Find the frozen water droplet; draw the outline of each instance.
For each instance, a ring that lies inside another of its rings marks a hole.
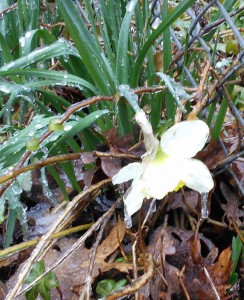
[[[71,130],[73,126],[69,124],[64,126],[64,131],[68,131]]]
[[[208,209],[208,193],[201,193],[201,216],[204,220],[205,219],[207,218],[209,214]]]
[[[65,62],[68,62],[69,60],[69,55],[64,55],[63,58]]]
[[[31,36],[31,32],[29,31],[27,32],[26,32],[25,36],[26,38],[30,38]]]
[[[130,215],[128,213],[126,209],[126,206],[124,209],[124,220],[126,228],[131,228],[132,226],[132,219]]]
[[[25,37],[23,36],[19,38],[19,43],[22,48],[25,46]]]
[[[15,185],[12,186],[12,190],[15,195],[20,195],[22,192],[22,188],[15,184]]]
[[[153,199],[150,205],[150,210],[152,213],[156,212],[156,199]]]
[[[39,123],[37,124],[33,127],[37,130],[43,127],[43,125]]]
[[[8,90],[8,88],[4,86],[0,86],[0,91],[2,91],[4,93],[10,93],[11,92],[9,88]],[[7,109],[6,108],[6,110],[7,110]]]

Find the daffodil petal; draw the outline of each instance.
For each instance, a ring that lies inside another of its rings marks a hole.
[[[137,162],[133,162],[135,163],[131,163],[121,169],[117,174],[112,177],[112,182],[114,185],[129,181],[129,180],[133,179],[138,176],[140,176],[143,170],[141,163]]]
[[[184,121],[174,125],[165,132],[161,137],[160,146],[163,152],[167,154],[167,155],[184,158],[190,158],[196,155],[196,153],[200,151],[204,146],[207,140],[209,133],[209,129],[206,123],[200,120],[194,120],[190,121]]]
[[[127,191],[124,196],[124,205],[125,203],[127,213],[131,216],[141,208],[145,196],[143,191],[144,187],[143,181],[139,178],[135,178],[131,186]]]
[[[152,198],[161,199],[167,194],[172,191],[177,187],[180,182],[181,178],[181,172],[178,166],[178,159],[165,158],[162,162],[158,161],[153,161],[148,164],[143,174],[143,179],[145,183],[145,191],[147,198]]]
[[[184,171],[181,179],[185,184],[188,187],[199,192],[200,193],[207,193],[213,188],[214,184],[210,171],[204,163],[198,160],[194,159],[183,159],[181,163],[181,167]]]

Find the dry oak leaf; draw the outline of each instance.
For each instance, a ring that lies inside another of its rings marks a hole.
[[[185,269],[181,278],[188,293],[191,300],[212,300],[216,299],[216,295],[212,288],[210,283],[205,274],[204,268],[206,268],[215,287],[221,297],[225,296],[226,292],[229,287],[228,280],[232,267],[230,259],[231,252],[228,248],[220,254],[217,262],[215,262],[218,255],[218,249],[213,245],[211,241],[199,233],[196,238],[194,231],[180,230],[167,226],[169,227],[156,229],[153,239],[148,247],[148,252],[152,253],[157,266],[157,272],[150,284],[150,290],[153,300],[158,300],[160,296],[166,295],[166,299],[170,299],[174,295],[180,297],[185,297],[178,276],[182,269]],[[201,251],[201,244],[204,244],[208,251],[208,255],[203,258]],[[163,273],[166,283],[161,279]]]

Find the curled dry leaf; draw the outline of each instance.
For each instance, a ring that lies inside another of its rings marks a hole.
[[[234,219],[237,225],[242,226],[243,222],[239,219],[242,217],[244,217],[244,212],[242,208],[241,206],[240,208],[240,197],[229,189],[227,185],[223,182],[220,183],[220,188],[223,195],[227,202],[227,204],[223,204],[221,205],[225,213],[224,214],[230,223],[232,223]]]
[[[199,193],[195,191],[184,191],[184,197],[179,191],[178,193],[174,192],[169,195],[167,199],[167,203],[168,203],[167,207],[167,211],[179,208],[182,208],[186,213],[190,213],[192,210],[197,209],[198,204],[199,200]]]
[[[201,160],[206,164],[209,169],[212,169],[217,166],[219,162],[226,158],[221,146],[218,141],[210,141],[210,143],[200,152],[196,155],[197,158]]]
[[[132,136],[130,135],[126,135],[122,137],[118,137],[117,132],[115,128],[113,128],[103,134],[106,139],[109,147],[109,152],[112,154],[117,154],[128,153],[137,155],[138,153],[139,158],[142,154],[144,149],[142,151],[142,149],[138,151],[130,151],[130,149],[132,145]],[[112,177],[119,172],[119,171],[123,166],[123,160],[119,158],[117,158],[101,157],[101,167],[103,171],[108,177]]]
[[[120,170],[122,166],[121,161],[121,159],[112,158],[106,157],[102,157],[101,160],[101,167],[103,171],[108,177],[112,177],[116,174],[117,174],[119,170]]]
[[[244,187],[244,159],[242,158],[240,158],[233,162],[232,166],[233,170],[237,176],[240,181],[240,182]]]

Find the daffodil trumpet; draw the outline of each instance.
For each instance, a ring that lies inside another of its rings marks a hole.
[[[181,187],[186,186],[202,194],[207,193],[212,189],[214,185],[212,177],[209,170],[205,164],[199,160],[193,158],[204,146],[207,140],[209,133],[209,129],[205,122],[200,120],[184,121],[174,125],[165,132],[161,137],[160,142],[153,134],[153,130],[143,110],[136,113],[135,118],[142,130],[144,137],[146,152],[142,157],[142,163],[136,162],[129,164],[121,169],[112,179],[113,184],[119,184],[133,179],[131,186],[126,192],[124,196],[125,211],[127,216],[131,216],[141,208],[144,199],[154,198],[159,200],[165,197],[169,192],[176,191]]]

